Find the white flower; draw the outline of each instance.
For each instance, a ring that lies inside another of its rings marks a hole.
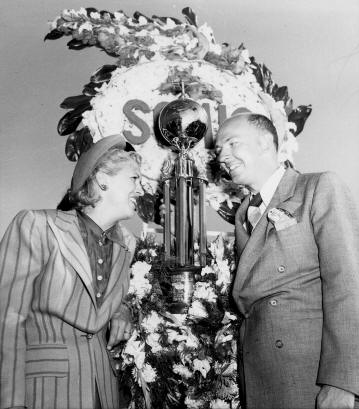
[[[227,261],[225,260],[217,260],[217,264],[216,262],[218,268],[216,269],[217,273],[217,278],[216,285],[219,287],[223,286],[223,290],[225,291],[228,286],[229,286],[231,282],[231,278],[230,269]]]
[[[220,234],[210,245],[210,251],[216,260],[222,260],[224,255],[224,240],[222,236]]]
[[[203,400],[199,399],[194,400],[191,398],[187,396],[184,403],[185,403],[186,407],[186,408],[191,409],[199,409],[203,406],[204,402]]]
[[[210,409],[230,409],[230,407],[229,403],[225,402],[226,401],[219,399],[215,399],[217,400],[212,400],[210,403]]]
[[[206,282],[197,282],[195,286],[195,291],[194,289],[193,297],[196,299],[201,299],[205,300],[209,302],[216,302],[217,298],[217,296],[215,292],[210,283]]]
[[[141,325],[146,331],[146,332],[151,333],[155,332],[158,328],[159,325],[164,323],[163,319],[157,312],[153,311],[151,313],[142,320]]]
[[[198,339],[192,332],[188,331],[187,334],[186,342],[186,346],[189,348],[198,348],[199,344],[199,340]]]
[[[181,364],[173,364],[173,372],[187,379],[192,377],[193,375],[193,373],[185,366]]]
[[[89,21],[86,21],[86,22],[80,25],[78,30],[81,35],[82,31],[86,30],[88,31],[92,31],[93,26],[92,25]]]
[[[124,360],[125,363],[129,364],[133,362],[135,362],[136,368],[141,369],[142,368],[145,360],[145,350],[144,352],[145,345],[144,343],[140,341],[136,341],[135,338],[137,334],[135,330],[134,332],[129,340],[128,340],[124,349],[122,352],[122,356]]]
[[[132,267],[132,277],[130,283],[128,294],[135,294],[140,300],[151,291],[152,287],[147,277],[147,276],[152,266],[147,263],[138,261],[139,262],[134,263]]]
[[[146,343],[150,346],[153,353],[155,353],[159,352],[163,349],[159,342],[160,336],[162,336],[158,333],[150,333],[146,338]]]
[[[187,336],[183,334],[180,334],[177,330],[171,329],[167,329],[168,341],[171,345],[174,341],[179,342],[181,342],[186,340]]]
[[[206,378],[208,371],[211,369],[210,362],[206,359],[201,360],[196,358],[193,362],[193,367],[194,371],[199,371],[202,375],[205,379]]]
[[[230,322],[230,321],[234,321],[237,320],[237,317],[233,314],[227,311],[226,311],[224,316],[221,322],[222,324],[226,324]]]
[[[150,365],[146,363],[147,364],[144,364],[141,370],[142,376],[144,380],[146,383],[150,383],[155,381],[157,377],[157,373],[155,369]]]
[[[101,17],[100,13],[96,12],[91,12],[90,14],[90,18],[95,19],[101,19]]]
[[[210,266],[204,266],[206,267],[202,268],[201,272],[201,276],[204,276],[208,274],[213,274],[214,272],[212,267]]]
[[[208,314],[205,307],[204,306],[200,301],[196,300],[194,300],[191,305],[188,311],[188,314],[191,316],[198,318],[207,318],[208,316]]]
[[[151,265],[145,262],[142,261],[138,261],[132,265],[132,270],[134,275],[139,276],[147,276],[151,269]]]

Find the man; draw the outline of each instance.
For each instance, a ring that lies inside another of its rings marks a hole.
[[[227,168],[234,182],[248,187],[251,193],[241,204],[236,214],[236,241],[239,260],[233,288],[234,301],[244,318],[240,333],[240,368],[242,401],[246,409],[338,409],[354,407],[355,394],[359,393],[359,218],[350,193],[333,173],[302,174],[280,166],[277,159],[278,137],[273,124],[265,116],[247,113],[232,117],[225,121],[219,129],[217,140],[219,159]]]
[[[129,148],[123,137],[114,134],[99,141],[80,157],[74,171],[69,197],[73,210],[44,210],[22,211],[13,219],[0,244],[0,408],[116,409],[120,408],[118,384],[108,351],[121,340],[129,338],[131,326],[126,308],[122,303],[129,286],[129,265],[134,251],[135,239],[118,223],[135,215],[136,198],[144,193],[140,185],[139,156]],[[110,332],[108,340],[105,335],[110,324]]]

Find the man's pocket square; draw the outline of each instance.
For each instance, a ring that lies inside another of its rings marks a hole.
[[[268,211],[268,219],[273,223],[276,230],[278,231],[283,230],[287,228],[296,224],[297,224],[297,220],[287,211],[285,209],[277,208],[273,208]]]

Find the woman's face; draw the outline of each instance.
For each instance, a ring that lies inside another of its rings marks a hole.
[[[144,193],[140,183],[141,178],[139,165],[135,161],[131,160],[124,164],[121,170],[115,175],[107,175],[107,182],[106,180],[107,189],[104,193],[103,198],[109,211],[117,216],[118,220],[122,220],[130,218],[136,213],[136,201],[137,197],[142,196]]]

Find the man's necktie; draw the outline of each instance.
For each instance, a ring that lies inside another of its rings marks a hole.
[[[252,197],[249,203],[249,204],[246,215],[246,225],[248,234],[251,235],[252,231],[258,222],[262,215],[259,206],[263,203],[260,193],[258,193]]]

